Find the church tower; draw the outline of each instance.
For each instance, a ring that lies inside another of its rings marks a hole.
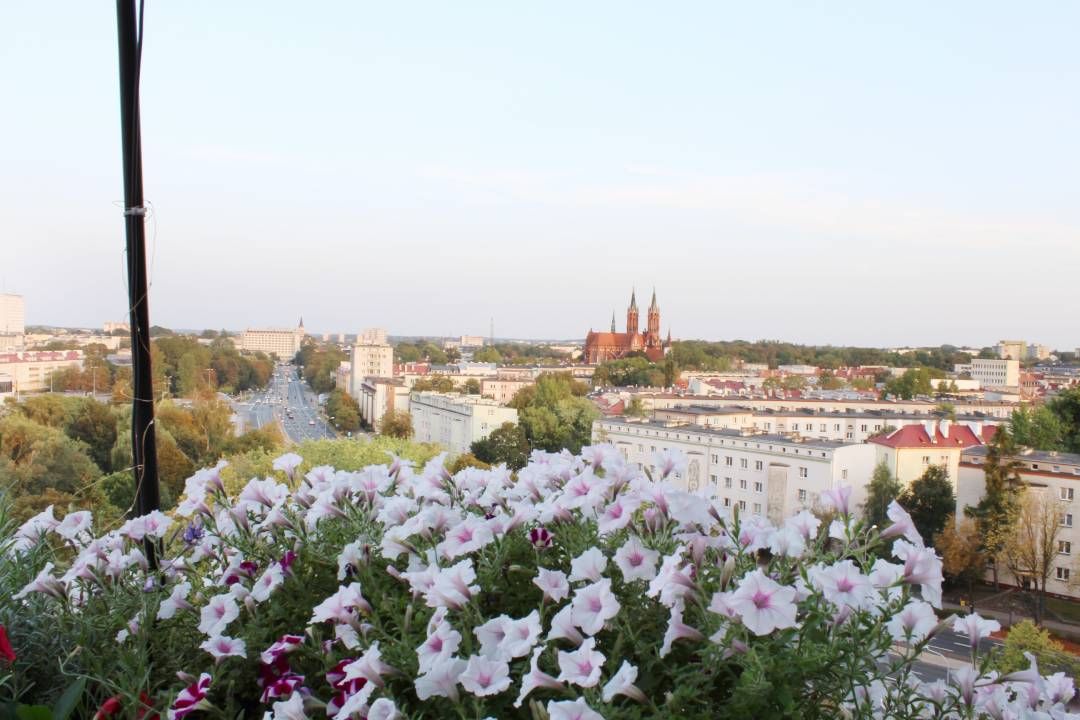
[[[647,315],[647,344],[656,345],[660,345],[660,313],[654,289],[652,294],[652,298]]]
[[[627,313],[627,334],[633,335],[638,333],[639,323],[639,314],[636,302],[636,293],[633,289],[630,304]]]

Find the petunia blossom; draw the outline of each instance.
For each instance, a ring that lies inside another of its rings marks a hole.
[[[222,635],[218,635],[210,638],[203,642],[199,647],[209,653],[215,658],[215,662],[219,662],[228,657],[246,657],[246,647],[243,640]]]
[[[571,652],[558,651],[557,661],[560,669],[558,680],[563,681],[583,687],[595,687],[599,681],[601,669],[605,661],[605,656],[595,649],[596,642],[594,638],[587,638],[579,648]]]
[[[532,581],[543,593],[545,601],[556,603],[560,602],[569,596],[570,588],[566,574],[561,571],[537,567],[537,575]]]
[[[198,679],[178,694],[168,712],[168,720],[180,720],[195,711],[205,709],[207,705],[205,699],[212,681],[211,675],[203,672]]]
[[[744,576],[738,587],[730,596],[730,604],[744,625],[756,635],[767,635],[775,630],[795,627],[796,621],[795,588],[781,586],[758,569]]]
[[[600,580],[607,565],[607,558],[598,548],[593,546],[571,561],[571,572],[568,578],[570,582],[583,581],[596,582]]]
[[[509,664],[501,658],[490,658],[482,656],[474,655],[468,659],[465,670],[460,676],[460,683],[465,690],[479,697],[498,694],[509,688],[511,681],[509,675]]]
[[[530,661],[529,671],[523,675],[521,687],[517,698],[514,703],[514,707],[520,708],[528,695],[537,688],[560,689],[564,687],[563,683],[551,675],[540,670],[538,664],[539,657],[544,649],[543,645],[533,649]]]
[[[574,624],[582,629],[586,635],[594,635],[600,632],[606,622],[617,615],[621,606],[611,589],[611,580],[605,578],[599,581],[579,589],[575,594],[571,604],[571,616]]]
[[[990,636],[992,632],[1000,631],[1001,627],[997,620],[983,618],[975,612],[965,616],[955,617],[952,628],[954,632],[963,634],[968,636],[971,649],[977,649],[980,640]]]
[[[643,692],[634,684],[638,675],[638,669],[625,660],[616,672],[604,686],[602,690],[602,698],[604,702],[611,703],[616,696],[623,695],[631,698],[640,703],[646,703],[647,699]]]
[[[585,699],[580,697],[573,701],[549,701],[546,708],[550,720],[604,720],[602,715],[589,707]]]
[[[637,580],[652,581],[656,575],[656,564],[660,556],[659,552],[646,547],[636,535],[632,535],[614,554],[614,561],[622,574],[624,581],[628,583]]]

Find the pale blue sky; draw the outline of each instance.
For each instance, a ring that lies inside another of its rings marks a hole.
[[[348,332],[378,324],[397,334],[487,333],[490,316],[500,336],[573,337],[622,317],[632,284],[644,295],[656,285],[666,327],[682,338],[779,338],[808,343],[894,344],[989,343],[1014,335],[1068,349],[1080,344],[1075,298],[1080,257],[1080,45],[1080,4],[1071,2],[749,3],[544,2],[311,3],[148,1],[143,72],[143,117],[146,194],[156,211],[151,314],[156,323],[182,327],[286,325],[302,313],[310,329]],[[1,284],[26,296],[28,322],[95,325],[125,317],[115,20],[112,2],[5,3],[0,9]]]

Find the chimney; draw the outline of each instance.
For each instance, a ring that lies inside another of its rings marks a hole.
[[[947,419],[942,419],[939,425],[941,433],[947,441],[949,438],[949,432],[951,428],[951,421]]]
[[[925,432],[928,435],[929,441],[931,444],[935,443],[936,437],[936,424],[934,420],[926,420],[923,424]]]

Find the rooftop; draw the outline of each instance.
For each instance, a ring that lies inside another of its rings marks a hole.
[[[1014,457],[1020,461],[1041,463],[1080,466],[1080,454],[1051,451],[1040,451],[1026,448]],[[974,460],[984,458],[987,454],[987,446],[975,446],[969,448],[965,448],[962,454],[962,459],[969,456]]]
[[[599,422],[627,427],[637,427],[681,433],[690,433],[732,439],[752,440],[757,443],[765,442],[775,444],[799,447],[808,447],[826,450],[834,450],[838,448],[864,444],[833,440],[810,438],[798,438],[776,434],[750,432],[736,429],[722,429],[698,426],[674,426],[654,421],[631,421],[614,418],[602,418]]]

